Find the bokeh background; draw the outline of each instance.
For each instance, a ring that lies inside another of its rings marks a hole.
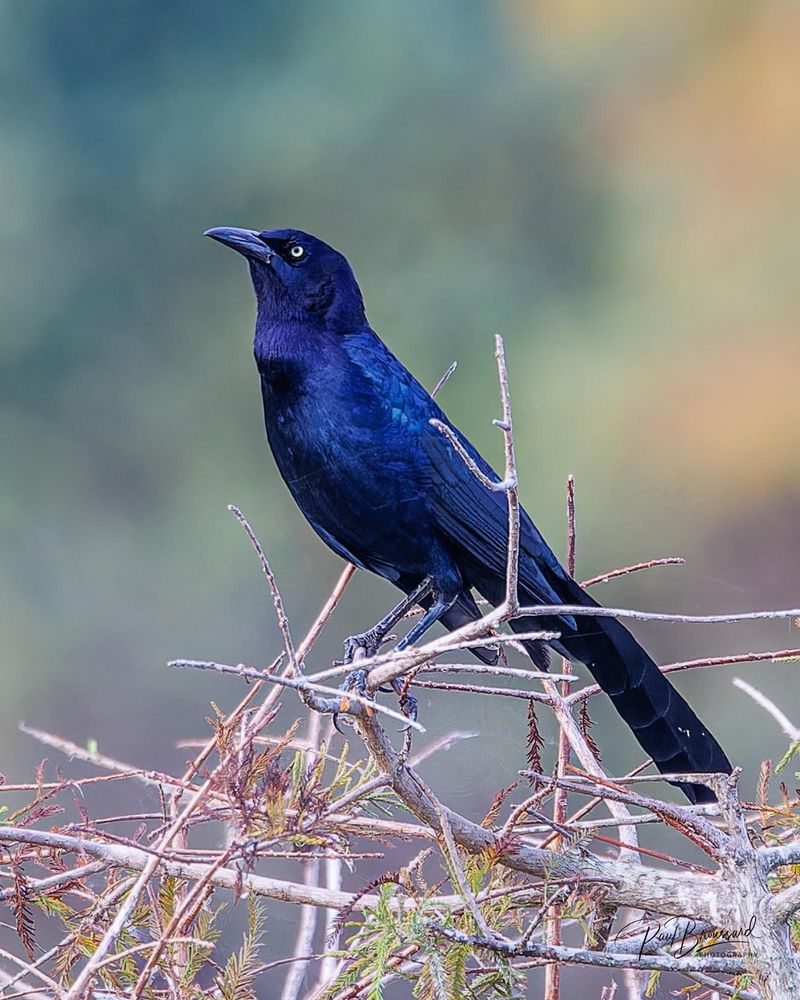
[[[372,324],[428,386],[456,358],[460,368],[440,397],[449,413],[491,457],[501,459],[491,334],[504,333],[510,366],[524,501],[557,551],[564,555],[564,481],[570,471],[578,478],[578,577],[655,556],[685,555],[687,565],[655,570],[600,587],[600,600],[652,610],[703,613],[797,606],[800,601],[800,290],[800,6],[787,0],[634,3],[620,0],[553,0],[428,4],[85,0],[3,0],[0,4],[0,572],[1,770],[21,779],[43,753],[15,728],[21,719],[143,765],[168,767],[185,758],[175,741],[204,734],[209,700],[232,706],[242,692],[234,679],[169,671],[164,664],[176,655],[264,665],[280,644],[254,556],[225,506],[234,501],[249,514],[273,561],[296,634],[310,622],[341,568],[296,512],[267,452],[250,343],[254,308],[244,263],[200,235],[209,226],[298,227],[319,235],[349,255],[361,282]],[[421,701],[424,720],[435,736],[457,725],[482,734],[430,763],[426,773],[453,806],[478,816],[523,760],[523,709],[455,696]],[[760,759],[783,754],[786,741],[766,716],[730,684],[734,675],[754,681],[800,724],[798,664],[726,668],[678,679],[753,784]],[[800,632],[789,621],[747,625],[637,628],[659,660],[800,645]],[[312,661],[328,663],[346,634],[370,624],[396,596],[388,586],[358,577]],[[638,761],[637,748],[598,701],[596,734],[612,772]]]

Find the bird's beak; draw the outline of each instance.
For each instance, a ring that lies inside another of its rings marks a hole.
[[[259,236],[256,231],[234,228],[220,227],[207,230],[204,235],[213,239],[229,247],[249,259],[254,259],[268,264],[275,253]]]

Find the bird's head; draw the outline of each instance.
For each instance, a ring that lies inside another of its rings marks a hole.
[[[269,327],[284,324],[320,327],[336,332],[345,333],[361,328],[366,324],[362,297],[349,263],[343,255],[316,237],[298,230],[278,229],[260,232],[234,228],[216,228],[206,231],[206,235],[243,255],[248,261],[258,305],[258,323]]]

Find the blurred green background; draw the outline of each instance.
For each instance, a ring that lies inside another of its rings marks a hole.
[[[274,563],[296,635],[302,634],[341,568],[296,512],[267,452],[251,347],[253,304],[245,265],[200,235],[213,225],[306,228],[346,252],[360,279],[372,325],[428,386],[456,358],[461,366],[440,397],[449,413],[493,459],[502,457],[491,334],[503,332],[510,364],[524,502],[558,552],[564,554],[564,480],[577,475],[579,578],[645,558],[682,553],[689,562],[597,588],[600,600],[652,610],[698,613],[796,606],[800,592],[800,300],[796,263],[800,234],[800,9],[795,3],[735,0],[642,4],[618,0],[404,3],[171,2],[3,0],[0,4],[0,633],[2,637],[2,771],[20,779],[43,753],[15,730],[20,718],[143,765],[180,766],[175,740],[202,734],[209,699],[231,706],[242,692],[234,679],[167,671],[164,662],[178,655],[264,665],[280,645],[256,561],[224,505],[235,501],[250,516]],[[421,700],[424,721],[435,736],[456,724],[483,734],[427,768],[452,805],[477,815],[523,760],[523,708],[456,696]],[[760,758],[782,754],[786,739],[731,683],[734,675],[753,680],[800,724],[797,663],[720,669],[678,680],[753,782]],[[659,660],[800,644],[800,630],[783,622],[719,627],[643,626],[637,630]],[[396,597],[390,586],[357,578],[312,663],[329,663],[346,633],[368,626]],[[596,702],[597,736],[612,772],[633,764],[639,753],[606,706]]]

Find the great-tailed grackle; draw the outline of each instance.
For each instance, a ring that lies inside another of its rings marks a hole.
[[[260,377],[268,440],[279,469],[301,511],[322,539],[341,557],[392,582],[426,610],[400,645],[414,644],[436,620],[451,630],[480,617],[472,589],[497,606],[504,598],[508,532],[506,494],[489,490],[469,471],[446,437],[430,423],[432,418],[447,423],[484,474],[498,482],[498,476],[465,437],[451,425],[431,396],[386,347],[367,322],[360,290],[346,258],[317,238],[290,228],[263,232],[219,227],[206,233],[247,258],[257,300],[254,352]],[[661,772],[729,772],[732,768],[723,750],[634,637],[613,617],[560,616],[515,619],[510,626],[517,631],[549,628],[561,633],[554,649],[586,665]],[[520,512],[519,593],[523,606],[558,604],[598,606],[566,572],[524,510]],[[695,803],[714,798],[704,786],[681,783],[684,793]],[[538,647],[530,645],[531,657],[542,666]]]

